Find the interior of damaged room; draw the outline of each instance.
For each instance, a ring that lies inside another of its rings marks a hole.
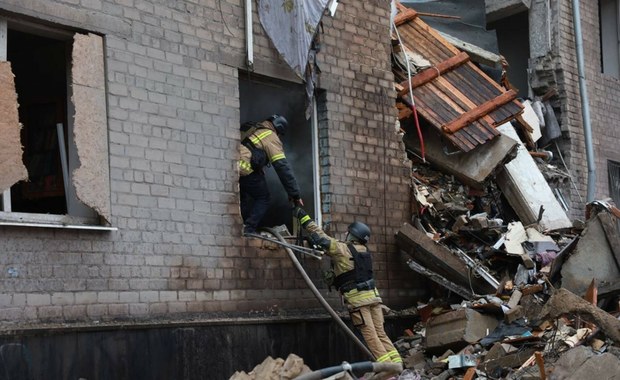
[[[465,32],[450,34],[450,23],[473,25],[479,15],[467,13],[453,1],[395,3],[391,41],[397,120],[395,131],[402,136],[402,148],[410,166],[411,207],[409,220],[394,234],[401,261],[411,269],[411,275],[423,277],[429,285],[427,296],[405,311],[386,310],[387,315],[402,312],[414,313],[418,322],[393,337],[406,369],[393,379],[519,379],[617,378],[620,371],[620,211],[609,198],[586,203],[584,216],[572,217],[565,194],[568,188],[578,191],[558,146],[562,131],[557,89],[551,87],[540,93],[530,92],[518,73],[512,81],[510,62],[492,46],[477,46],[464,40]],[[239,372],[230,379],[260,378],[268,373],[289,375],[294,363],[300,374],[312,370],[303,367],[303,358],[291,356],[285,360],[268,358],[248,374]]]

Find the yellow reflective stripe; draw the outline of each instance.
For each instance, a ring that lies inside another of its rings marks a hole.
[[[277,154],[271,157],[271,162],[274,162],[281,159],[284,159],[285,157],[284,153],[279,153],[281,154]]]
[[[310,216],[306,215],[300,219],[300,223],[303,224],[311,219]]]
[[[389,354],[386,355],[389,355],[392,362],[398,363],[402,362],[402,359],[400,355],[397,350],[393,350],[387,353]]]
[[[240,169],[246,171],[250,173],[254,171],[253,170],[250,163],[246,161],[240,160],[238,164]]]
[[[376,295],[375,291],[363,291],[361,292],[355,289],[347,293],[346,292],[347,298],[350,302],[354,302],[361,301],[374,298],[376,297]]]
[[[390,353],[388,353],[376,359],[377,362],[384,362],[390,360]]]
[[[272,131],[268,130],[266,131],[261,133],[255,136],[250,137],[250,140],[253,142],[251,143],[257,144],[263,139],[272,134]]]

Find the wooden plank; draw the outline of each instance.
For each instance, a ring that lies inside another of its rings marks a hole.
[[[394,23],[395,23],[397,27],[403,24],[415,19],[418,15],[418,13],[414,10],[409,8],[402,12],[400,12],[395,16]]]
[[[594,280],[593,278],[592,281],[588,288],[584,297],[585,300],[596,306],[598,303],[598,299],[597,295],[598,291],[595,278]]]
[[[437,64],[430,68],[424,70],[411,78],[411,86],[414,88],[422,86],[449,71],[453,70],[457,67],[465,63],[469,60],[469,56],[465,53],[461,53]],[[409,85],[407,81],[405,81],[399,84],[404,87],[404,92],[398,92],[399,96],[409,91]]]
[[[463,380],[473,380],[475,375],[476,375],[476,369],[475,367],[471,367],[469,368],[468,368],[463,378]]]
[[[543,355],[542,352],[541,352],[536,351],[535,354],[536,362],[539,368],[540,378],[541,380],[545,380],[547,379],[546,374],[544,363]]]
[[[597,216],[605,233],[608,242],[612,252],[614,260],[618,268],[620,269],[620,237],[617,230],[616,221],[614,217],[607,213],[601,211]]]
[[[511,101],[516,98],[517,94],[514,90],[511,90],[493,99],[492,99],[481,105],[477,108],[469,111],[463,114],[449,124],[442,126],[442,130],[447,133],[454,133],[470,123],[489,113],[493,110]]]

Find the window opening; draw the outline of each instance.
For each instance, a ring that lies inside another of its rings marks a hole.
[[[264,120],[273,114],[283,115],[287,118],[289,126],[285,134],[281,139],[284,146],[285,155],[293,170],[300,189],[305,208],[315,220],[320,220],[320,206],[317,201],[318,185],[316,181],[318,177],[317,121],[314,116],[308,121],[305,117],[305,87],[301,84],[269,78],[243,72],[239,72],[240,100],[240,119],[241,123]],[[285,224],[292,231],[291,205],[278,177],[273,168],[269,166],[266,170],[266,177],[271,195],[271,201],[269,209],[259,226],[273,226]]]
[[[0,162],[2,172],[12,172],[16,166],[25,165],[28,179],[20,180],[16,177],[3,184],[0,212],[0,223],[16,222],[52,224],[60,222],[64,224],[94,224],[109,223],[110,215],[107,121],[102,37],[92,34],[79,34],[0,17],[0,61],[4,61],[6,74],[14,78],[16,102],[2,98],[3,106],[18,110],[19,121],[4,127],[17,134],[15,144],[23,148],[23,154],[6,151],[1,152],[17,162]]]
[[[614,202],[615,202],[616,206],[620,207],[620,163],[612,161],[608,161],[608,171],[609,189],[610,195]]]
[[[618,0],[599,0],[599,7],[600,29],[601,56],[602,72],[608,75],[616,78],[620,78],[620,30],[618,24],[620,20],[620,8]]]

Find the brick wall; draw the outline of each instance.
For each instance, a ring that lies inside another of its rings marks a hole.
[[[241,238],[236,162],[238,145],[239,104],[238,69],[244,69],[243,2],[238,0],[190,2],[182,1],[106,0],[31,1],[26,9],[19,0],[4,0],[0,5],[1,10],[104,35],[107,71],[112,223],[119,231],[109,232],[0,227],[0,321],[64,321],[175,316],[198,312],[214,315],[224,312],[274,311],[318,306],[282,250],[261,250],[258,243]],[[363,219],[373,230],[371,248],[377,252],[378,281],[388,305],[411,305],[416,285],[399,260],[392,235],[409,216],[409,188],[400,143],[394,132],[393,88],[388,53],[389,1],[381,0],[364,1],[342,0],[335,18],[326,17],[323,49],[317,58],[322,71],[320,136],[323,207],[330,232],[340,235],[355,218]],[[286,79],[292,78],[262,30],[254,12],[255,66],[258,73]],[[309,264],[310,272],[318,282],[319,265]]]

